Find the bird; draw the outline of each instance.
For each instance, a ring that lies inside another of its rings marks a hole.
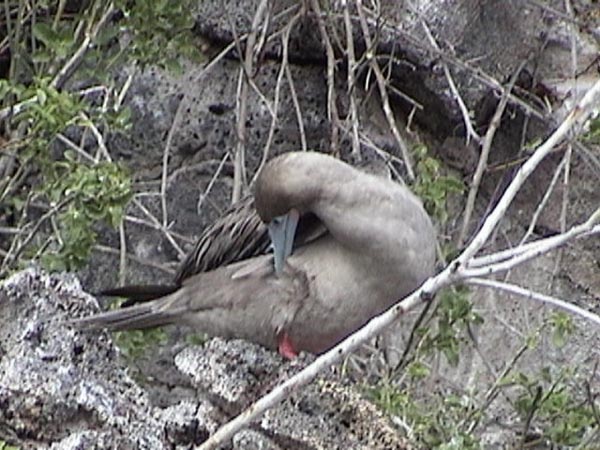
[[[76,325],[82,328],[119,330],[136,329],[176,323],[186,324],[211,336],[244,339],[277,351],[288,359],[303,351],[316,354],[325,352],[417,288],[434,273],[436,236],[434,227],[420,200],[405,186],[383,177],[367,173],[325,153],[304,151],[285,153],[270,160],[262,169],[256,179],[254,197],[245,207],[252,205],[260,223],[257,227],[264,239],[265,229],[273,248],[272,254],[250,251],[247,257],[225,258],[226,264],[196,274],[198,254],[189,256],[190,263],[181,270],[181,284],[161,297],[125,308],[97,314],[76,320]]]

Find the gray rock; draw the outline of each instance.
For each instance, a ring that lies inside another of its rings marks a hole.
[[[107,332],[93,333],[76,330],[69,324],[69,319],[98,310],[96,300],[81,290],[78,280],[73,275],[50,275],[36,268],[30,268],[14,275],[0,284],[0,439],[23,448],[79,449],[88,448],[110,449],[114,448],[137,449],[185,448],[202,442],[222,424],[240,412],[259,397],[313,358],[306,356],[293,363],[286,362],[275,353],[242,341],[211,340],[205,346],[187,347],[176,356],[176,366],[190,379],[197,392],[164,409],[153,405],[145,388],[135,382]],[[244,449],[339,448],[351,449],[406,448],[403,439],[374,406],[359,396],[350,386],[342,384],[330,377],[325,377],[298,393],[268,413],[250,429],[238,433],[226,448]]]

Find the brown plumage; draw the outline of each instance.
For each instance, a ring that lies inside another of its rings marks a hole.
[[[181,269],[181,286],[167,296],[146,303],[81,319],[79,325],[93,328],[130,329],[173,323],[185,323],[209,334],[252,341],[270,348],[277,348],[289,357],[300,350],[318,353],[328,349],[419,286],[433,271],[435,256],[435,232],[419,200],[404,187],[387,179],[362,172],[330,156],[311,152],[297,152],[279,156],[268,163],[258,176],[255,192],[255,205],[258,216],[273,230],[273,224],[289,233],[289,215],[301,219],[296,235],[305,238],[305,244],[283,252],[279,271],[274,270],[272,255],[254,256],[201,273],[192,274],[195,270]],[[203,266],[195,262],[187,264],[190,268]],[[193,255],[187,260],[196,261],[203,259]],[[256,227],[264,233],[264,224]],[[290,243],[289,235],[281,242]],[[215,236],[221,234],[213,227]]]
[[[180,288],[185,279],[202,272],[207,272],[232,263],[266,253],[270,245],[270,241],[267,227],[256,213],[253,196],[247,196],[226,210],[217,220],[207,227],[195,243],[193,248],[182,262],[172,282],[167,285],[131,285],[107,289],[100,292],[98,295],[128,297],[121,307],[128,307],[136,303],[155,299],[173,292]]]

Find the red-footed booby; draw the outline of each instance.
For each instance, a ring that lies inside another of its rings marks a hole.
[[[268,226],[275,254],[254,256],[204,272],[183,277],[181,284],[163,297],[137,305],[80,319],[76,323],[84,328],[133,329],[174,323],[187,324],[209,335],[244,339],[280,351],[285,357],[292,357],[300,351],[315,353],[324,352],[417,288],[433,273],[435,258],[435,231],[420,201],[405,187],[388,179],[363,172],[331,156],[314,152],[294,152],[278,156],[265,165],[256,182],[254,203],[258,216]],[[300,246],[293,237],[298,233],[303,235]],[[263,236],[266,228],[258,227]]]

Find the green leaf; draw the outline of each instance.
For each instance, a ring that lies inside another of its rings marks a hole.
[[[38,22],[32,27],[33,35],[48,47],[52,48],[59,41],[60,37],[52,28],[49,24],[42,22]]]

